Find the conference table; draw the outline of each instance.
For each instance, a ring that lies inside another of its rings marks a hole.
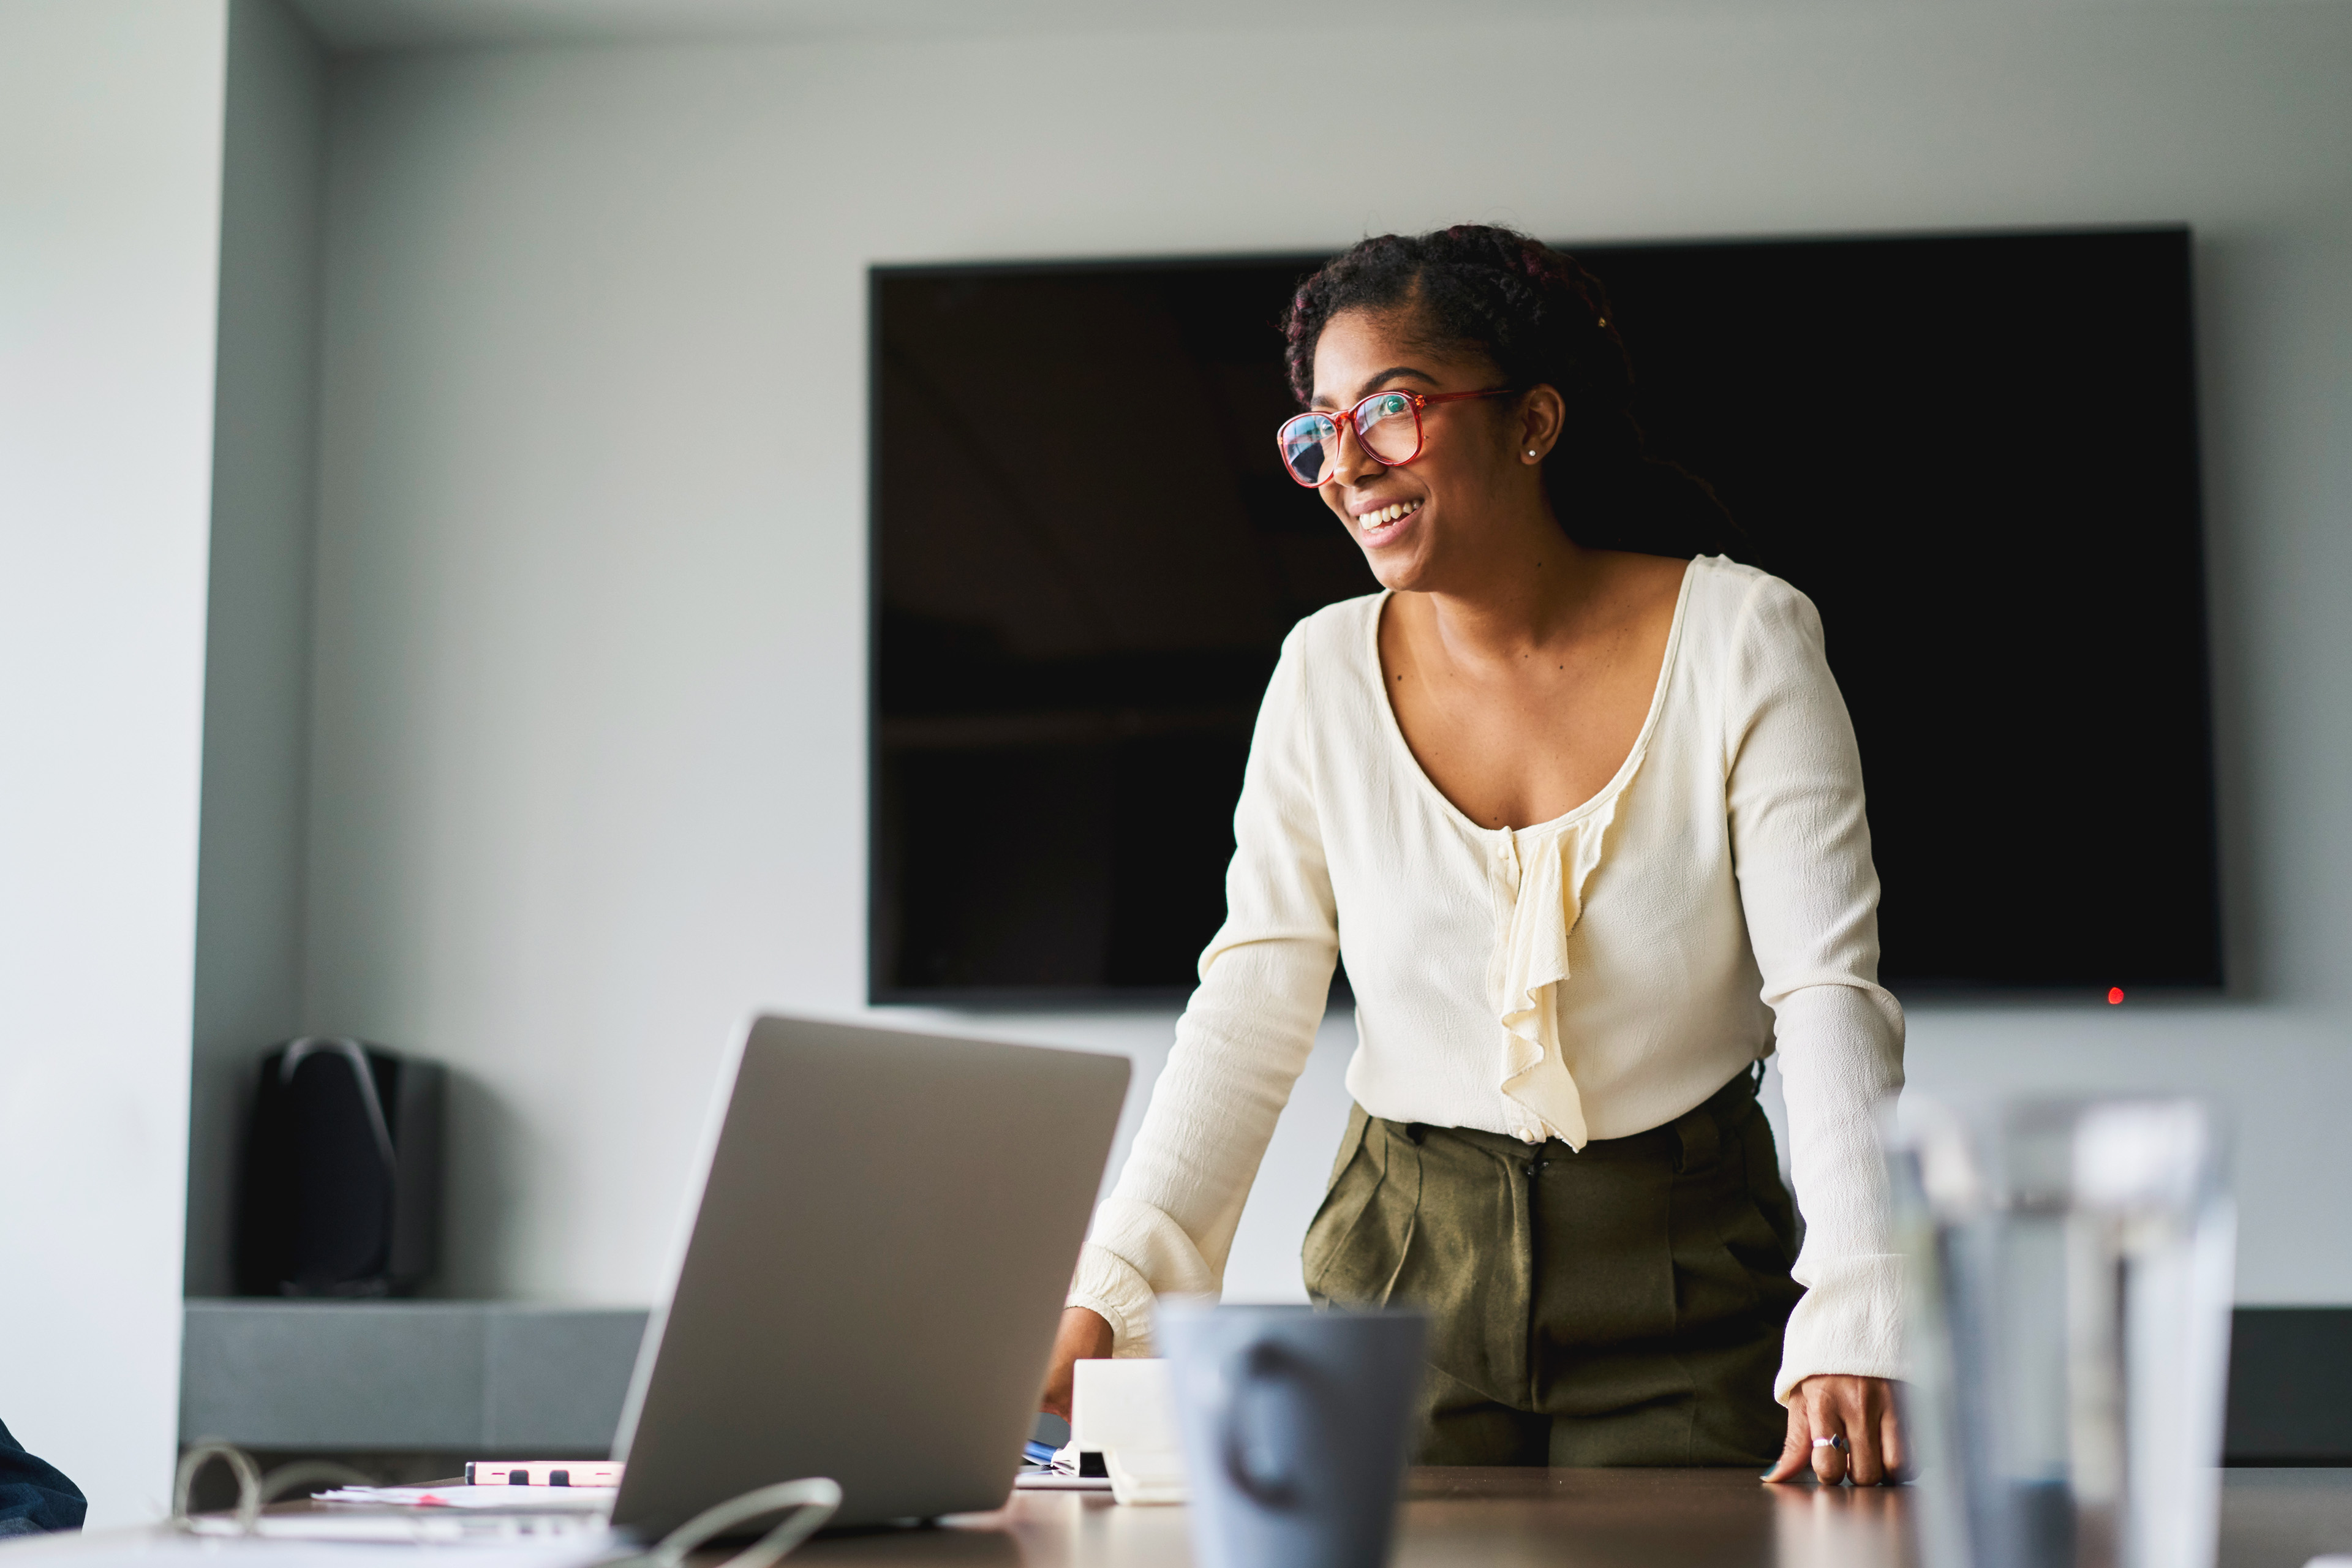
[[[1431,1468],[1412,1472],[1391,1568],[1910,1568],[1920,1562],[1913,1531],[1918,1494],[1908,1489],[1822,1489],[1810,1484],[1766,1487],[1743,1470]],[[1000,1511],[960,1517],[934,1528],[846,1534],[811,1541],[790,1557],[784,1568],[1187,1568],[1193,1563],[1184,1507],[1118,1507],[1106,1493],[1018,1491]],[[2352,1468],[2230,1470],[2225,1473],[2219,1568],[2300,1568],[2317,1553],[2352,1552]],[[159,1531],[155,1527],[0,1545],[0,1561],[33,1568],[72,1568],[78,1558],[103,1556],[119,1568],[120,1548]],[[441,1564],[462,1563],[463,1552],[426,1548],[422,1554]],[[710,1568],[731,1552],[697,1552],[691,1568]],[[416,1560],[394,1548],[374,1548],[387,1563]],[[275,1506],[273,1513],[306,1511],[315,1505],[300,1502]],[[142,1546],[142,1565],[169,1563]]]
[[[1432,1468],[1412,1473],[1393,1568],[1907,1568],[1919,1561],[1912,1532],[1916,1494],[1910,1489],[1762,1486],[1752,1473],[1738,1470]],[[1033,1568],[1185,1568],[1192,1562],[1184,1508],[1116,1506],[1105,1493],[1017,1492],[1004,1510],[962,1518],[931,1531],[824,1538],[803,1547],[787,1563],[880,1568],[958,1564]],[[2352,1551],[2352,1469],[2243,1469],[2226,1471],[2220,1568],[2299,1568],[2315,1553]]]

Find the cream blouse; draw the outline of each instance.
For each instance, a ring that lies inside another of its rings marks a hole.
[[[1877,982],[1876,897],[1857,749],[1811,604],[1783,581],[1717,556],[1685,572],[1650,710],[1625,763],[1598,795],[1561,817],[1520,830],[1481,828],[1444,798],[1407,748],[1384,689],[1376,639],[1384,594],[1337,604],[1302,621],[1287,637],[1259,714],[1236,815],[1226,921],[1201,958],[1200,978],[1118,1184],[1098,1210],[1068,1299],[1111,1323],[1117,1354],[1148,1354],[1155,1292],[1214,1293],[1246,1197],[1279,1113],[1310,1051],[1337,955],[1346,958],[1360,1037],[1346,1079],[1356,1101],[1374,1116],[1582,1144],[1652,1130],[1698,1105],[1754,1060],[1779,1051],[1797,1194],[1808,1227],[1794,1277],[1808,1289],[1789,1322],[1777,1394],[1812,1373],[1897,1375],[1899,1289],[1874,1119],[1901,1084],[1902,1012]]]

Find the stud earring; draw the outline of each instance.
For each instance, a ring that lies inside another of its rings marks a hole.
[[[1531,459],[1537,458],[1538,452],[1532,448],[1527,449],[1526,456]]]

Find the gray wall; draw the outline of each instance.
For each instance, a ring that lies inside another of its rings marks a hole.
[[[341,68],[333,107],[307,973],[310,1020],[444,1055],[470,1075],[455,1110],[454,1291],[638,1300],[655,1291],[727,1036],[757,1005],[856,1012],[863,971],[864,268],[872,261],[1338,247],[1365,231],[1486,217],[1588,238],[1858,231],[2185,219],[2197,225],[2230,925],[2241,989],[2226,1002],[1920,1007],[1913,1017],[1913,1081],[1933,1087],[2185,1085],[2215,1092],[2239,1118],[2246,1220],[2240,1295],[2251,1302],[2352,1301],[2352,1222],[2333,1147],[2352,1093],[2352,823],[2344,780],[2352,688],[2352,430],[2343,391],[2352,361],[2352,10],[2328,5],[1706,9],[1351,30],[1322,16],[1244,29],[799,46],[523,47],[371,57]],[[1295,1247],[1339,1114],[1344,1022],[1294,1104],[1236,1254],[1234,1283],[1255,1295],[1295,1291]],[[1158,1062],[1168,1015],[971,1020],[987,1033],[1087,1042]],[[1962,764],[2060,813],[2096,813],[2021,756],[1971,736]],[[1403,131],[1377,168],[1341,158],[1332,135],[1377,112]],[[2033,898],[2034,867],[1992,862],[1985,873]],[[1173,461],[1139,470],[1138,484],[1182,484]]]
[[[14,0],[0,6],[0,1414],[16,1436],[81,1484],[96,1527],[161,1514],[171,1484],[180,1325],[217,267],[225,8],[220,0]]]
[[[192,1296],[227,1292],[237,1136],[257,1051],[299,1031],[310,687],[310,520],[317,444],[318,306],[325,156],[326,63],[307,28],[277,0],[231,0],[228,15],[209,611],[206,629],[204,746],[185,1284]]]

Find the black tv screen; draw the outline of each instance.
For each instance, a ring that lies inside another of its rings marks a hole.
[[[1952,989],[2071,991],[2220,985],[2222,976],[2210,765],[2188,230],[2171,229],[1570,247],[1604,283],[1629,351],[1652,445],[1711,481],[1738,527],[1734,555],[1783,576],[1813,598],[1860,741],[1882,896],[1883,978],[1898,994]],[[1025,1002],[1181,995],[1221,917],[1233,811],[1255,710],[1284,635],[1305,614],[1378,587],[1344,529],[1279,467],[1272,432],[1290,412],[1277,321],[1316,256],[1102,264],[877,268],[872,275],[871,994],[877,1001]]]

